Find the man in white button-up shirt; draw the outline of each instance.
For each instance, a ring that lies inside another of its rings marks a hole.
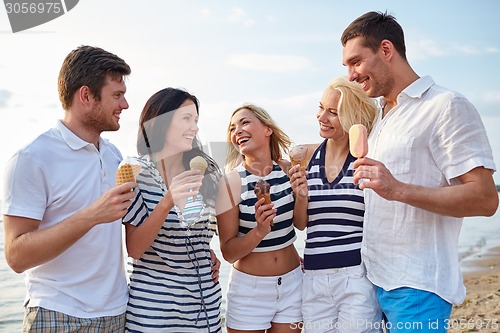
[[[349,79],[358,82],[371,98],[381,97],[382,111],[369,137],[369,152],[366,158],[356,160],[354,181],[365,191],[366,207],[362,257],[366,265],[368,277],[377,288],[377,297],[386,317],[387,328],[392,332],[445,332],[453,304],[460,304],[466,297],[458,260],[458,239],[463,217],[479,215],[492,216],[498,207],[498,196],[492,175],[495,170],[491,149],[481,120],[474,106],[462,95],[439,86],[429,77],[419,77],[406,60],[403,30],[393,16],[382,13],[369,12],[354,20],[345,30],[341,38],[343,49],[343,63],[348,69]]]

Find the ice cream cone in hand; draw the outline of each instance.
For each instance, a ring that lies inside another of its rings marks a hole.
[[[189,163],[190,169],[191,170],[199,170],[201,175],[204,175],[207,168],[208,168],[208,164],[205,158],[204,158],[200,156],[195,156],[195,157],[191,159]],[[196,196],[193,196],[193,202],[196,198]]]
[[[135,182],[138,175],[139,175],[141,168],[141,166],[137,164],[123,163],[125,164],[120,165],[116,173],[116,186],[119,186],[125,183],[130,182]]]
[[[264,204],[269,204],[271,203],[270,192],[270,184],[268,183],[264,180],[260,179],[256,184],[254,188],[254,192],[258,200],[262,199],[260,198],[265,198]],[[270,225],[274,227],[274,221],[271,221]]]
[[[308,149],[306,145],[296,145],[291,149],[289,154],[291,161],[290,160],[292,167],[293,167],[297,165],[300,165],[300,170],[305,171],[307,166],[306,163],[307,163],[307,159],[306,158]]]

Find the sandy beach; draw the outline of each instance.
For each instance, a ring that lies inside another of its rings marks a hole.
[[[464,260],[461,265],[463,272],[464,280],[467,290],[466,298],[462,305],[454,307],[450,320],[449,331],[454,333],[463,332],[483,332],[487,333],[500,332],[500,247],[496,247],[474,255]]]

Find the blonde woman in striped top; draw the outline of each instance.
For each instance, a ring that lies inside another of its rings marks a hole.
[[[293,244],[296,237],[293,222],[295,200],[288,175],[289,162],[282,159],[282,153],[287,151],[291,140],[276,124],[265,110],[252,104],[246,104],[234,111],[231,116],[227,137],[229,145],[229,153],[226,169],[230,170],[226,176],[222,178],[216,204],[221,251],[225,259],[233,265],[228,288],[226,321],[228,333],[235,332],[299,332],[301,319],[301,297],[302,273],[299,256]],[[264,204],[264,199],[257,200],[254,190],[255,184],[261,179],[270,183],[271,204]]]
[[[373,333],[380,332],[382,314],[376,299],[374,287],[366,276],[366,270],[361,258],[361,248],[365,205],[363,192],[353,181],[354,168],[353,164],[356,159],[349,153],[349,128],[354,124],[364,124],[370,132],[378,112],[375,102],[367,96],[358,84],[341,77],[337,77],[329,83],[322,96],[316,116],[318,123],[320,136],[324,139],[322,143],[308,145],[309,159],[307,170],[307,186],[308,200],[302,204],[295,217],[297,227],[302,230],[307,227],[307,236],[304,254],[303,312],[305,333],[342,332],[357,333],[368,332]],[[295,167],[290,170],[292,182],[302,180],[306,174]]]

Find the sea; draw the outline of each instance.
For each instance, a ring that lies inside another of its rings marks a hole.
[[[24,274],[16,274],[6,264],[4,253],[4,246],[3,223],[0,219],[0,333],[5,333],[20,332],[21,330],[23,315],[23,309],[22,307],[26,289],[24,282]],[[495,247],[500,246],[500,211],[499,209],[493,217],[469,217],[464,219],[463,225],[459,240],[459,254],[462,261],[489,249]],[[220,252],[218,237],[214,237],[212,243],[212,247],[222,262],[220,273],[220,281],[223,293],[222,308],[222,314],[224,315],[226,300],[227,286],[230,268],[230,264],[224,261]],[[305,233],[298,231],[297,239],[294,244],[301,255],[302,255],[304,248]]]

